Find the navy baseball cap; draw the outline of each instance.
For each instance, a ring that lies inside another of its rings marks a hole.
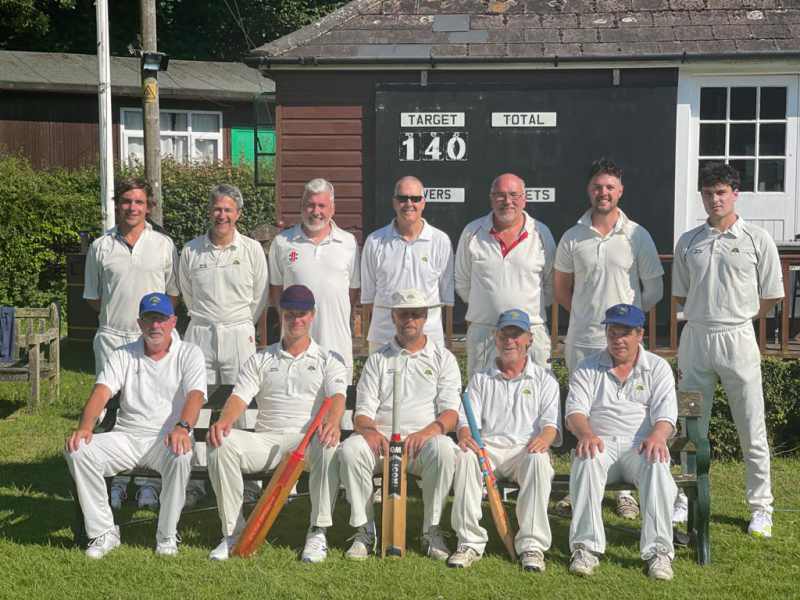
[[[145,294],[141,300],[139,306],[139,315],[140,317],[146,313],[157,313],[169,317],[174,315],[174,308],[171,300],[166,294],[158,292]]]
[[[313,294],[309,288],[303,285],[293,285],[284,289],[280,297],[279,304],[280,308],[290,310],[309,311],[314,309],[315,305],[315,299]]]
[[[496,328],[501,329],[508,326],[515,326],[526,332],[530,330],[530,320],[528,314],[524,311],[517,309],[510,309],[501,314],[498,320]]]
[[[627,304],[618,304],[609,308],[605,314],[605,318],[601,323],[605,325],[620,325],[635,328],[640,328],[644,326],[645,322],[645,315],[641,309],[633,305]]]

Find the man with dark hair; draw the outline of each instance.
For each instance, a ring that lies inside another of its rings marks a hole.
[[[117,225],[93,241],[86,256],[84,292],[83,296],[93,308],[99,312],[99,326],[93,342],[96,375],[100,374],[109,355],[118,347],[136,341],[141,334],[135,317],[137,304],[144,294],[151,292],[165,292],[175,302],[179,293],[177,282],[177,254],[173,241],[167,236],[155,231],[146,219],[155,202],[146,180],[138,178],[120,180],[116,187],[114,200],[117,214]],[[158,507],[157,480],[137,479],[137,484],[141,486],[137,495],[140,507]],[[124,501],[128,478],[118,478],[112,483],[111,506],[118,509]]]
[[[747,222],[735,212],[740,180],[737,171],[729,165],[711,162],[700,173],[701,197],[709,220],[680,236],[675,250],[672,275],[672,294],[682,306],[687,323],[682,332],[678,352],[679,386],[681,390],[702,392],[704,402],[701,426],[707,433],[717,381],[721,380],[739,436],[746,467],[746,494],[751,514],[748,532],[757,537],[771,537],[773,496],[771,491],[770,458],[765,421],[761,369],[761,357],[752,321],[766,315],[784,296],[781,266],[776,244],[764,229]],[[675,506],[685,502],[685,496],[680,495]]]
[[[555,298],[570,314],[568,331],[565,342],[565,360],[570,373],[574,372],[580,362],[589,355],[602,350],[605,346],[605,332],[601,322],[606,309],[616,304],[629,303],[648,311],[660,301],[663,295],[663,271],[654,242],[646,229],[628,218],[618,205],[623,194],[622,169],[610,160],[603,157],[592,164],[587,185],[590,207],[573,226],[561,237],[556,254],[554,286]],[[635,519],[640,511],[631,491],[623,490],[617,493],[617,514],[624,518]],[[567,513],[569,509],[569,497],[560,500],[556,507],[559,512]]]

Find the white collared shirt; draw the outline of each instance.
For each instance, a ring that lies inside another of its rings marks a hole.
[[[684,314],[688,321],[708,325],[739,325],[750,321],[758,314],[761,299],[784,298],[784,292],[780,260],[775,242],[764,229],[746,222],[740,216],[732,226],[723,233],[706,223],[684,233],[679,239],[674,254],[672,274],[672,296],[685,297]]]
[[[189,311],[190,317],[216,323],[230,324],[257,320],[266,305],[268,274],[265,253],[260,243],[235,231],[232,243],[223,247],[214,246],[208,234],[204,234],[188,242],[183,248],[180,256],[179,277],[181,293]]]
[[[574,344],[592,347],[603,347],[605,343],[605,330],[601,323],[608,308],[620,303],[631,304],[641,308],[641,281],[662,277],[664,273],[655,244],[647,230],[631,220],[620,210],[618,219],[612,231],[605,237],[592,226],[591,210],[585,213],[574,226],[565,232],[558,244],[555,261],[555,270],[574,275],[574,286],[567,338]]]
[[[388,437],[392,431],[393,390],[395,368],[400,368],[400,416],[399,431],[403,437],[420,430],[432,423],[445,410],[458,410],[460,402],[461,376],[456,359],[450,351],[428,338],[425,347],[416,353],[410,353],[400,347],[394,339],[379,350],[369,356],[364,366],[357,388],[357,398],[354,419],[360,415],[373,419],[381,433]]]
[[[524,212],[526,237],[503,258],[499,243],[490,233],[493,227],[492,213],[473,221],[466,226],[460,237],[455,262],[455,283],[457,292],[468,305],[465,321],[494,327],[501,312],[515,308],[527,312],[533,325],[545,323],[545,307],[552,304],[552,271],[555,252],[555,243],[549,228]]]
[[[114,430],[134,434],[163,435],[172,430],[179,420],[188,394],[196,390],[206,395],[206,376],[205,361],[201,348],[191,343],[182,341],[176,331],[173,331],[171,344],[166,355],[156,362],[144,353],[144,341],[141,336],[137,341],[122,346],[112,352],[95,383],[104,385],[111,390],[112,396],[121,391],[120,406]]]
[[[666,421],[675,426],[677,418],[677,401],[674,376],[670,365],[662,358],[647,351],[640,344],[637,363],[625,382],[621,384],[612,371],[614,362],[606,349],[590,355],[581,362],[571,376],[565,411],[565,419],[576,413],[586,415],[595,435],[606,438],[615,437],[632,440],[632,446],[636,446],[647,437],[658,421]]]
[[[393,339],[395,332],[390,310],[392,294],[403,289],[415,288],[423,292],[431,306],[437,305],[429,310],[423,332],[440,344],[444,343],[440,304],[452,306],[454,302],[453,257],[451,242],[447,234],[425,221],[419,236],[415,240],[407,241],[398,232],[393,221],[369,235],[364,245],[361,263],[362,276],[361,303],[373,305],[372,318],[368,334],[368,341],[378,344],[386,343]]]
[[[317,245],[306,236],[300,223],[283,231],[272,242],[269,253],[270,284],[284,289],[292,285],[301,284],[309,288],[315,296],[316,314],[310,330],[312,338],[324,348],[340,355],[348,368],[352,371],[352,336],[350,324],[351,310],[349,290],[360,287],[358,248],[355,237],[332,222],[330,234]]]
[[[474,374],[469,382],[468,396],[482,439],[496,446],[510,448],[527,442],[541,434],[545,426],[552,426],[559,431],[553,446],[561,445],[561,431],[559,413],[560,392],[558,383],[551,372],[538,366],[528,359],[522,373],[513,379],[507,379],[496,366]],[[462,405],[459,415],[459,427],[470,427]]]
[[[296,357],[284,350],[280,341],[259,351],[246,361],[240,370],[233,393],[246,402],[256,396],[258,410],[255,431],[260,432],[297,433],[306,431],[325,398],[339,394],[346,395],[347,386],[345,368],[341,361],[311,340],[309,347]]]
[[[179,295],[177,272],[178,258],[174,244],[169,237],[154,230],[148,222],[132,249],[125,241],[116,226],[93,241],[86,255],[83,299],[100,300],[99,329],[121,334],[138,335],[140,331],[137,321],[139,303],[145,294],[158,291],[175,297]]]

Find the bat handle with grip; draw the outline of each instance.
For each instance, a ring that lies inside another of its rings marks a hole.
[[[467,392],[462,393],[462,403],[472,437],[478,445],[480,449],[478,456],[481,469],[484,476],[488,481],[494,481],[495,479],[485,448]]]

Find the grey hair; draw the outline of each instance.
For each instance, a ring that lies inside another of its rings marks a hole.
[[[404,183],[409,181],[418,184],[424,195],[424,186],[420,179],[414,176],[409,175],[401,177],[395,184],[393,193],[396,197],[399,187]]]
[[[302,200],[304,204],[310,195],[324,193],[328,193],[330,196],[331,203],[334,203],[335,196],[334,187],[329,181],[323,178],[314,178],[306,183],[303,191]]]
[[[208,208],[211,209],[217,200],[224,197],[230,197],[236,204],[237,210],[242,211],[244,202],[242,194],[239,188],[233,185],[227,184],[217,184],[210,190],[209,197]]]
[[[526,186],[525,182],[522,178],[515,174],[511,173],[503,173],[495,178],[492,182],[490,188],[490,192],[494,191],[500,179],[507,176],[511,176],[517,179],[521,184],[524,192]]]

